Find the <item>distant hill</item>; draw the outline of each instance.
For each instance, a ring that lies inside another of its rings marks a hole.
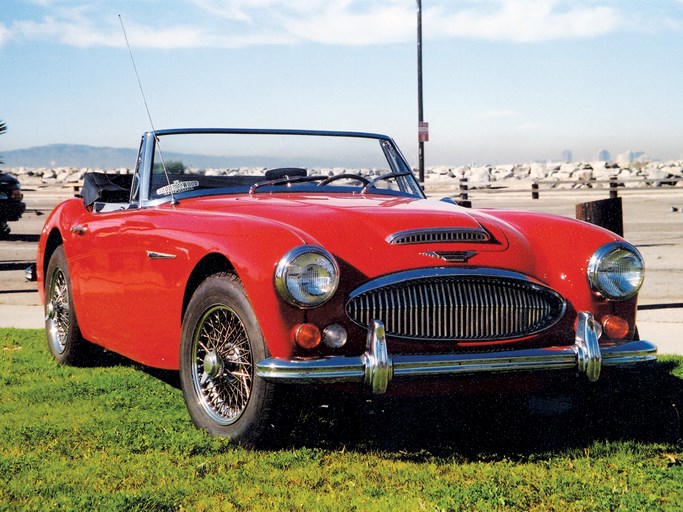
[[[62,167],[107,169],[132,168],[136,165],[137,149],[102,147],[96,147],[85,145],[61,144],[50,145],[7,151],[0,151],[1,160],[4,168],[22,167],[33,168],[53,168]],[[225,167],[225,157],[220,157],[206,155],[165,152],[164,157],[166,161],[179,160],[192,167],[216,168]],[[230,162],[231,166],[246,167],[258,167],[262,166],[275,167],[284,165],[282,160],[267,157],[255,156],[232,156]],[[333,166],[335,161],[322,158],[315,164],[321,166]],[[296,159],[289,159],[285,165],[299,165]]]
[[[102,147],[95,147],[84,145],[62,144],[53,144],[49,145],[1,152],[4,167],[87,167],[109,169],[109,168],[134,167],[137,154],[137,149]]]

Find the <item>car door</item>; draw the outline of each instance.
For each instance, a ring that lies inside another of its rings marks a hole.
[[[72,274],[78,286],[74,286],[77,307],[76,312],[84,336],[94,342],[145,364],[171,367],[175,364],[180,333],[182,299],[188,264],[188,254],[170,237],[166,226],[172,213],[163,209],[133,209],[104,213],[87,213],[72,234]]]

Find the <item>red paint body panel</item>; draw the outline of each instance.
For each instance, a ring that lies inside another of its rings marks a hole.
[[[60,232],[72,275],[75,310],[84,338],[147,365],[177,370],[183,306],[190,275],[206,255],[221,254],[237,272],[256,314],[271,354],[282,358],[301,353],[292,342],[292,329],[305,319],[322,326],[338,322],[348,328],[351,340],[340,353],[360,355],[365,347],[365,333],[346,319],[344,304],[347,294],[369,279],[405,270],[434,267],[494,268],[518,272],[539,281],[562,295],[569,302],[566,317],[548,332],[527,339],[500,342],[496,345],[542,346],[560,339],[570,346],[574,341],[573,324],[577,311],[591,311],[598,318],[617,312],[635,325],[635,298],[622,303],[607,303],[590,292],[585,274],[590,256],[601,245],[620,238],[609,232],[577,221],[545,215],[506,211],[469,210],[445,202],[379,195],[278,193],[191,198],[174,207],[169,203],[154,207],[103,213],[88,212],[80,199],[69,200],[57,207],[47,219],[39,248],[38,271],[41,295],[44,299],[45,255],[49,233]],[[319,245],[334,255],[341,268],[341,288],[328,304],[305,312],[283,302],[274,288],[274,266],[290,249],[305,244]],[[425,254],[430,251],[454,250],[454,244],[389,245],[387,236],[414,228],[483,227],[493,236],[494,243],[457,243],[457,250],[477,252],[467,263],[448,263]],[[413,350],[409,343],[391,341],[395,350]],[[83,235],[71,232],[73,225],[87,228]],[[162,258],[151,258],[147,252],[159,253]],[[321,348],[311,354],[324,354],[327,349]],[[424,350],[444,350],[439,345]]]

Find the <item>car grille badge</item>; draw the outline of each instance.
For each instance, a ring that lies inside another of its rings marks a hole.
[[[438,258],[450,263],[465,263],[478,253],[475,251],[429,251],[427,252],[421,252],[420,254],[431,257]]]

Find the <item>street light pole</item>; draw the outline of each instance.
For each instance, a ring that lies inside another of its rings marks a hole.
[[[418,141],[419,145],[418,149],[419,163],[419,181],[423,184],[425,179],[424,160],[424,141],[427,140],[423,131],[425,129],[423,107],[422,71],[422,11],[421,0],[417,0],[417,51],[418,83]]]

